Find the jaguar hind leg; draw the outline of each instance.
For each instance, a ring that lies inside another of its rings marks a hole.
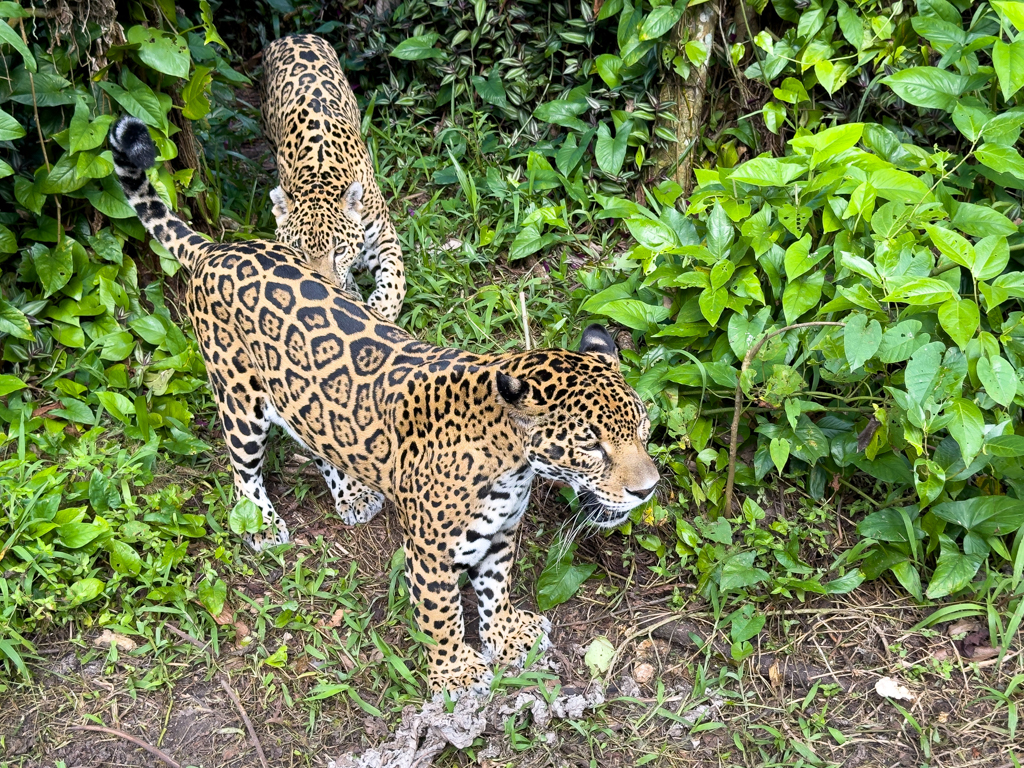
[[[257,552],[289,541],[289,533],[286,523],[277,513],[266,490],[262,473],[268,433],[271,423],[263,403],[256,399],[246,408],[235,398],[229,395],[221,404],[222,421],[229,459],[233,469],[235,487],[238,494],[254,503],[262,512],[263,528],[258,532],[244,534],[243,539],[247,546]]]
[[[346,525],[354,525],[367,522],[381,511],[385,497],[354,478],[346,475],[322,458],[315,458],[314,463],[322,474],[334,499],[337,513]]]

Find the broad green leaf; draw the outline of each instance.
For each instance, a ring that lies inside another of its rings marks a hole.
[[[780,474],[781,474],[788,460],[790,453],[790,445],[789,441],[779,438],[772,438],[769,447],[769,452],[773,463]]]
[[[990,358],[983,356],[977,360],[977,374],[988,395],[999,404],[1005,407],[1010,406],[1017,392],[1018,378],[1014,367],[1001,356],[997,355]]]
[[[473,76],[472,81],[475,89],[478,94],[485,102],[502,108],[507,106],[507,98],[506,94],[499,70],[493,66],[490,73],[486,79],[481,76]]]
[[[572,101],[559,99],[540,104],[534,111],[534,117],[545,122],[573,129],[581,132],[587,129],[586,124],[577,117],[589,109],[589,104],[585,101]]]
[[[979,280],[989,280],[1000,275],[1008,264],[1010,253],[1006,237],[993,235],[981,239],[975,246],[976,259],[971,273]]]
[[[229,514],[229,528],[237,535],[259,532],[263,525],[263,518],[259,507],[249,499],[241,498],[236,503]]]
[[[0,333],[6,333],[17,338],[31,341],[35,338],[27,317],[23,312],[0,296]]]
[[[945,469],[935,462],[920,457],[915,464],[915,487],[919,497],[920,506],[922,509],[926,507],[939,497],[945,485],[946,479]]]
[[[940,555],[934,572],[926,593],[928,599],[933,600],[950,595],[964,588],[974,577],[984,559],[982,555],[961,553],[955,541],[944,534],[940,534]]]
[[[608,125],[603,122],[598,126],[597,142],[595,148],[595,158],[600,169],[611,176],[617,176],[621,172],[626,153],[628,138],[631,127],[630,121],[626,121],[619,126],[613,140]]]
[[[670,313],[670,309],[661,304],[653,305],[634,299],[622,299],[609,302],[593,309],[594,313],[606,316],[632,329],[648,332],[656,328],[658,323],[667,318]]]
[[[908,508],[888,508],[869,513],[857,526],[857,531],[862,537],[888,542],[909,544],[907,520],[913,523],[908,530],[918,539],[923,538],[925,534],[915,522],[919,514],[919,510],[915,507]]]
[[[1004,496],[980,496],[972,498],[945,502],[934,507],[932,511],[937,517],[960,526],[983,537],[1000,536],[1015,533],[1024,523],[1024,501]]]
[[[716,326],[722,312],[725,308],[727,304],[729,295],[727,291],[723,288],[716,289],[709,287],[700,294],[698,303],[702,314],[707,321],[712,327]]]
[[[823,271],[816,271],[789,282],[786,286],[783,296],[783,309],[787,324],[792,324],[804,313],[817,306],[820,300],[825,276]]]
[[[990,5],[997,10],[1000,15],[1014,25],[1019,32],[1024,31],[1024,2],[1013,1],[1009,0],[993,0]]]
[[[816,166],[824,161],[829,160],[855,146],[860,140],[863,134],[864,127],[863,123],[846,123],[792,139],[790,143],[794,148],[813,151],[811,162],[812,166]]]
[[[615,647],[605,636],[599,636],[592,641],[588,647],[584,659],[584,661],[590,672],[592,677],[597,677],[607,672],[614,657],[615,653]]]
[[[936,278],[926,277],[920,277],[911,279],[892,291],[883,301],[901,302],[917,306],[928,306],[942,303],[956,296],[949,284]]]
[[[986,440],[984,447],[986,453],[1003,458],[1017,458],[1024,457],[1024,437],[1014,434],[991,437]]]
[[[653,9],[646,17],[639,31],[639,40],[644,41],[655,40],[670,31],[679,21],[682,15],[682,7],[677,4],[666,4]]]
[[[217,31],[213,21],[213,13],[208,0],[200,0],[201,19],[205,32],[205,44],[209,44],[215,42],[227,50],[230,50]]]
[[[120,393],[109,391],[96,392],[96,396],[100,403],[108,413],[123,423],[130,424],[129,414],[133,413],[134,409],[133,403],[126,397]]]
[[[140,46],[138,54],[141,61],[157,71],[178,78],[187,78],[190,69],[191,59],[185,39],[174,34],[139,25],[128,28],[127,37],[129,43]]]
[[[124,87],[108,81],[101,81],[97,84],[130,114],[152,127],[159,129],[166,135],[169,129],[166,114],[161,105],[160,100],[150,87],[139,79],[129,71],[123,70]]]
[[[113,177],[107,177],[102,180],[102,189],[88,188],[83,191],[86,197],[95,208],[110,218],[121,219],[131,218],[135,216],[134,210],[128,203],[119,185],[115,182],[111,183]]]
[[[844,330],[844,350],[851,372],[859,369],[866,361],[874,356],[880,346],[882,338],[882,329],[878,321],[858,313],[847,318]]]
[[[622,58],[613,54],[601,54],[595,59],[594,66],[599,75],[609,88],[617,88],[622,82],[619,72],[622,68]]]
[[[794,179],[806,172],[807,168],[804,162],[781,159],[764,156],[752,159],[733,169],[729,174],[728,180],[763,186],[786,186]]]
[[[723,564],[719,587],[722,592],[737,590],[754,585],[768,579],[769,575],[766,571],[753,565],[757,553],[753,551],[747,551],[730,556]]]
[[[713,267],[709,276],[710,286],[713,290],[725,287],[732,277],[735,271],[735,265],[727,259],[723,259]]]
[[[28,72],[37,73],[37,67],[35,59],[20,35],[5,21],[0,18],[0,42],[11,45],[21,56]]]
[[[25,136],[26,132],[24,128],[13,117],[0,109],[0,141],[12,141]]]
[[[401,42],[391,51],[390,56],[404,60],[423,60],[433,58],[443,59],[447,57],[443,51],[433,47],[441,35],[435,32],[409,38]]]
[[[212,580],[208,577],[199,586],[197,591],[200,601],[210,614],[215,617],[219,616],[223,611],[226,600],[227,592],[227,585],[222,579],[216,578]]]
[[[47,296],[54,294],[66,285],[71,278],[74,268],[72,254],[72,250],[74,242],[70,237],[65,236],[59,245],[51,249],[40,243],[34,244],[30,252],[34,266]]]
[[[974,335],[980,324],[980,312],[976,303],[970,299],[961,300],[954,298],[941,305],[938,311],[938,317],[941,326],[955,343],[963,350]]]
[[[791,244],[786,250],[784,260],[784,266],[788,280],[794,280],[807,272],[816,265],[823,255],[823,250],[817,250],[814,255],[810,255],[811,238],[808,234]]]
[[[708,249],[713,257],[717,260],[723,259],[726,255],[734,237],[735,229],[723,206],[717,203],[713,207],[710,217],[708,217],[706,239]]]
[[[905,372],[905,386],[912,402],[923,405],[929,397],[934,398],[937,386],[941,376],[941,364],[942,356],[945,346],[942,342],[932,342],[916,351],[911,357]]]
[[[69,522],[58,527],[57,531],[63,545],[69,549],[79,549],[95,539],[107,529],[91,523]]]
[[[863,47],[864,37],[864,24],[860,15],[842,0],[838,0],[838,11],[837,15],[840,28],[844,37],[855,49],[859,50]]]
[[[537,603],[540,610],[546,611],[570,599],[578,590],[581,585],[597,569],[595,564],[573,565],[572,558],[577,545],[574,543],[567,548],[560,545],[549,548],[546,564],[537,581]]]
[[[959,445],[965,465],[969,466],[981,450],[983,439],[984,418],[978,406],[973,402],[964,398],[955,398],[947,404],[944,413],[952,417],[947,427],[950,433]]]
[[[1011,235],[1017,232],[1017,227],[1004,215],[989,207],[967,203],[960,203],[951,221],[953,227],[974,237],[997,236],[1004,236]]]
[[[960,265],[972,270],[976,257],[974,247],[963,237],[954,231],[930,225],[924,226],[935,246],[939,249],[940,253]]]
[[[992,51],[992,61],[1004,99],[1009,102],[1013,96],[1024,84],[1024,39],[1020,39],[1008,44],[1000,40],[995,41]]]
[[[932,199],[932,195],[927,185],[918,177],[907,172],[892,168],[884,168],[871,172],[869,181],[877,196],[883,199],[911,204],[915,204]]]
[[[104,142],[111,123],[113,119],[113,115],[100,115],[94,121],[89,122],[89,109],[84,99],[78,99],[69,129],[70,152],[74,153],[98,148]]]
[[[87,183],[88,179],[79,178],[76,172],[77,159],[69,152],[65,152],[52,167],[46,179],[41,186],[41,191],[45,194],[65,194],[77,190]]]
[[[184,103],[182,110],[183,116],[190,120],[200,120],[209,113],[211,106],[207,93],[212,80],[212,68],[197,65],[189,82],[182,90],[182,99]]]
[[[105,178],[113,172],[114,168],[112,154],[109,150],[99,154],[95,154],[91,152],[82,152],[78,156],[75,173],[80,180],[85,180],[97,178]]]
[[[24,388],[28,385],[16,376],[5,374],[0,374],[0,397],[7,395],[13,392]]]
[[[987,110],[958,103],[952,114],[953,122],[964,136],[973,142],[978,140],[982,134],[982,129],[993,115]]]
[[[1009,173],[1024,181],[1024,160],[1015,148],[986,143],[976,150],[975,155],[979,161],[988,167],[1000,173]]]
[[[892,571],[902,586],[919,602],[923,601],[923,596],[920,575],[914,563],[908,559],[898,563],[892,567]]]
[[[887,85],[902,99],[915,106],[939,109],[950,112],[954,109],[964,84],[963,78],[955,73],[935,67],[919,66],[899,70],[881,81]]]
[[[118,573],[136,576],[141,572],[142,560],[133,547],[122,541],[115,539],[107,544],[111,568]]]
[[[105,581],[95,578],[86,578],[75,582],[68,589],[71,605],[78,605],[96,599],[103,591],[106,585]]]

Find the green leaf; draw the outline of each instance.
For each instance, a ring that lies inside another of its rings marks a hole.
[[[976,150],[975,155],[979,161],[988,167],[1000,173],[1011,173],[1019,179],[1024,180],[1024,158],[1013,148],[990,143],[986,143]]]
[[[706,240],[708,249],[712,256],[717,260],[724,259],[735,235],[734,227],[725,210],[717,201],[707,222]]]
[[[728,292],[722,288],[717,289],[709,287],[700,294],[698,303],[702,314],[709,324],[714,327],[717,323],[721,315],[727,304],[729,296]]]
[[[62,544],[69,549],[78,549],[90,543],[107,529],[91,523],[71,522],[59,526],[57,530]]]
[[[820,300],[825,276],[823,271],[816,271],[789,282],[786,286],[783,296],[783,309],[787,324],[792,324],[804,313],[817,306]]]
[[[106,583],[96,578],[86,578],[78,581],[71,585],[68,590],[71,601],[71,605],[78,605],[96,599],[102,592],[106,585]]]
[[[661,304],[653,305],[634,299],[622,299],[612,301],[591,309],[594,313],[606,316],[632,329],[648,332],[657,329],[657,324],[666,319],[670,313],[670,309]]]
[[[140,45],[138,55],[141,61],[157,71],[170,76],[180,78],[188,77],[191,61],[190,53],[184,38],[174,34],[139,25],[135,25],[128,29],[127,36],[129,44]]]
[[[472,81],[474,88],[483,101],[496,106],[503,108],[507,106],[507,98],[500,74],[496,67],[492,67],[490,74],[486,79],[482,76],[473,76]]]
[[[971,401],[964,398],[954,398],[945,408],[944,413],[952,417],[948,425],[949,432],[959,445],[965,466],[969,466],[981,450],[983,439],[984,418],[978,406]]]
[[[670,31],[679,21],[682,16],[682,7],[677,8],[677,4],[669,4],[656,7],[645,18],[639,30],[639,40],[644,41],[655,40]]]
[[[762,186],[787,186],[793,180],[806,172],[807,168],[804,162],[773,158],[764,156],[751,159],[732,170],[729,174],[728,179],[734,181]]]
[[[1017,227],[1004,215],[989,207],[967,203],[959,203],[956,212],[951,221],[954,228],[976,237],[993,236],[1007,236],[1017,232]]]
[[[788,280],[794,280],[807,272],[821,259],[823,254],[822,250],[816,251],[814,257],[810,255],[811,236],[808,234],[791,244],[786,250],[784,260],[784,266]]]
[[[26,133],[24,128],[13,117],[0,109],[0,141],[12,141],[23,137]]]
[[[974,577],[984,559],[983,555],[973,554],[968,555],[961,553],[956,543],[948,536],[940,534],[940,555],[934,572],[926,593],[928,599],[933,600],[950,595],[966,587]]]
[[[844,330],[844,350],[850,369],[854,371],[863,366],[866,361],[875,355],[881,343],[882,337],[882,329],[878,321],[874,319],[869,320],[865,315],[859,313],[847,318]]]
[[[27,385],[24,381],[14,376],[6,374],[0,374],[0,397],[7,395],[11,393],[25,388]]]
[[[51,249],[40,243],[34,244],[30,252],[37,274],[44,289],[46,296],[51,296],[65,286],[71,278],[74,268],[72,253],[74,241],[69,237],[65,236],[59,245]]]
[[[770,442],[769,449],[770,457],[778,472],[781,474],[788,460],[790,453],[790,445],[789,441],[781,438],[772,438]]]
[[[113,119],[113,115],[101,115],[91,122],[89,120],[89,109],[83,98],[76,101],[75,111],[70,123],[69,132],[70,145],[69,151],[73,153],[95,149],[103,144]]]
[[[984,447],[985,452],[994,456],[1005,458],[1017,458],[1024,457],[1024,437],[1013,434],[1008,435],[1001,435],[988,438]]]
[[[17,338],[31,341],[35,338],[28,320],[25,314],[0,296],[0,333],[6,333]]]
[[[944,468],[935,462],[920,457],[915,464],[915,488],[918,494],[922,509],[939,497],[945,485],[946,477]],[[920,470],[924,470],[923,477]]]
[[[607,672],[614,657],[615,653],[615,648],[609,640],[603,636],[599,636],[591,642],[585,654],[584,661],[588,668],[592,677],[597,677]]]
[[[41,191],[45,194],[65,194],[77,190],[87,183],[89,179],[80,179],[76,172],[77,159],[69,152],[65,152],[51,168],[47,177],[41,186]]]
[[[909,560],[905,560],[892,566],[892,571],[902,586],[919,602],[923,600],[920,575],[914,563]]]
[[[976,141],[981,137],[982,129],[991,117],[991,113],[986,110],[958,103],[953,112],[952,117],[954,123],[961,133],[972,142]]]
[[[554,124],[580,131],[585,131],[588,127],[577,116],[589,110],[589,104],[585,101],[571,101],[558,99],[538,105],[533,113],[536,118],[545,122]]]
[[[957,74],[935,67],[922,67],[905,68],[887,77],[883,78],[882,82],[889,86],[899,97],[909,103],[920,107],[940,109],[950,113],[954,108],[963,88],[963,79]]]
[[[117,392],[107,391],[103,391],[95,394],[100,403],[108,413],[121,422],[127,424],[131,423],[128,415],[134,412],[133,403],[126,397]]]
[[[1024,38],[1008,44],[999,39],[994,43],[992,51],[992,61],[1004,99],[1009,102],[1013,96],[1024,84]]]
[[[209,44],[215,42],[227,50],[229,50],[229,48],[220,36],[216,29],[213,20],[213,13],[208,0],[200,0],[201,18],[205,31],[205,44]]]
[[[572,565],[573,554],[577,545],[574,543],[567,548],[557,544],[549,549],[546,564],[537,581],[537,603],[540,611],[546,611],[570,599],[577,591],[582,584],[597,569],[595,564]]]
[[[616,176],[620,173],[625,158],[629,134],[631,129],[631,121],[625,121],[619,127],[613,140],[607,123],[602,122],[598,127],[598,136],[595,148],[595,158],[600,169],[611,176]]]
[[[980,324],[980,312],[976,303],[970,299],[961,300],[954,298],[941,305],[938,311],[938,317],[941,326],[955,343],[963,350],[974,335]]]
[[[0,225],[0,254],[12,254],[18,252],[17,240],[13,232],[5,226]]]
[[[905,544],[911,544],[908,533],[919,539],[924,537],[924,533],[916,522],[919,512],[916,508],[888,508],[869,513],[857,526],[857,531],[860,536],[881,541]],[[908,529],[907,520],[912,523]]]
[[[264,664],[276,668],[283,668],[287,665],[288,655],[287,646],[282,643],[276,651],[263,661]]]
[[[248,533],[256,533],[262,528],[263,522],[262,513],[255,503],[243,497],[234,506],[229,514],[229,528],[237,535]]]
[[[1008,263],[1010,253],[1006,238],[1002,236],[992,236],[980,239],[975,246],[976,259],[971,273],[979,280],[988,280],[1001,275]]]
[[[859,51],[863,47],[864,35],[864,25],[860,15],[849,7],[843,0],[838,0],[838,22],[843,35],[852,46]]]
[[[769,575],[766,571],[753,565],[757,553],[753,550],[732,555],[723,564],[719,587],[722,592],[737,590],[754,585],[768,579]]]
[[[124,88],[110,81],[101,81],[97,84],[106,92],[131,115],[141,120],[147,125],[159,129],[165,136],[169,130],[166,113],[162,107],[159,99],[152,89],[129,71],[126,68],[123,72]]]
[[[199,599],[203,605],[212,616],[217,617],[222,613],[226,601],[227,591],[227,585],[223,580],[216,578],[212,581],[208,578],[199,585],[197,592]]]
[[[927,277],[911,278],[895,289],[882,300],[889,302],[901,302],[917,306],[928,306],[942,303],[957,296],[949,284],[936,278]]]
[[[523,227],[512,242],[509,252],[509,260],[513,261],[524,258],[538,251],[553,240],[549,235],[546,240],[542,235],[539,223],[535,222]]]
[[[112,173],[114,169],[112,154],[109,150],[99,154],[94,154],[90,152],[82,152],[78,156],[75,174],[81,181],[97,178],[104,178]]]
[[[405,60],[421,60],[433,58],[442,59],[447,57],[444,52],[433,47],[441,35],[433,32],[406,39],[397,45],[390,54],[393,57]]]
[[[609,88],[616,88],[623,82],[619,74],[623,64],[622,59],[618,56],[611,54],[601,54],[595,59],[594,66],[599,75]]]
[[[973,267],[976,257],[974,247],[966,239],[956,232],[931,225],[924,225],[932,241],[941,253],[952,261],[969,269]]]
[[[1017,392],[1018,378],[1014,367],[998,354],[990,358],[983,356],[977,360],[977,374],[988,395],[999,404],[1005,407],[1010,406]]]
[[[812,166],[816,166],[823,161],[832,159],[837,155],[855,146],[860,140],[863,134],[864,123],[846,123],[792,139],[790,143],[794,148],[813,151],[811,162]]]
[[[7,22],[0,19],[0,42],[6,43],[12,46],[23,58],[26,70],[32,73],[37,72],[37,67],[35,59],[27,46],[18,33],[13,30]]]
[[[869,181],[877,196],[886,200],[915,204],[932,199],[932,194],[926,184],[918,177],[904,171],[893,168],[882,168],[872,172],[869,177]]]
[[[118,573],[136,576],[141,572],[142,561],[137,552],[127,543],[114,539],[107,546],[109,554],[111,568]]]
[[[108,176],[102,180],[102,189],[88,188],[84,190],[85,196],[96,209],[107,216],[114,219],[123,219],[135,217],[135,211],[128,203],[119,185]]]
[[[911,357],[905,372],[905,386],[912,402],[923,405],[928,398],[934,398],[936,388],[941,376],[941,358],[945,345],[941,342],[932,342],[916,351]]]
[[[209,113],[211,105],[207,94],[212,80],[212,68],[197,65],[191,79],[182,91],[182,99],[184,103],[182,110],[183,116],[190,120],[200,120]]]

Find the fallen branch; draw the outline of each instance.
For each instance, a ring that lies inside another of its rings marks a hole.
[[[731,515],[733,510],[732,503],[738,445],[738,431],[743,402],[742,382],[744,373],[765,343],[776,336],[795,329],[825,326],[835,326],[844,327],[846,323],[823,321],[817,321],[790,325],[772,332],[761,338],[746,354],[743,360],[736,385],[734,399],[733,419],[730,434],[730,446],[728,470],[724,510]]]
[[[105,727],[89,725],[71,726],[69,730],[98,732],[119,737],[133,743],[142,748],[165,763],[173,768],[181,768],[180,764],[165,753],[159,749],[141,740],[122,731]]]
[[[268,764],[264,755],[261,744],[256,734],[252,724],[241,703],[237,695],[226,680],[222,678],[220,681],[222,687],[227,693],[235,705],[239,712],[257,752],[261,764],[264,768],[268,768]]]

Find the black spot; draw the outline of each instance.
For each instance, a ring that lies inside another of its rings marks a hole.
[[[312,301],[321,301],[327,298],[329,294],[327,287],[323,284],[314,280],[306,279],[301,282],[300,287],[300,293],[303,298]]]
[[[293,280],[301,278],[302,274],[299,269],[291,265],[279,265],[273,269],[272,274],[276,277],[287,280]]]

